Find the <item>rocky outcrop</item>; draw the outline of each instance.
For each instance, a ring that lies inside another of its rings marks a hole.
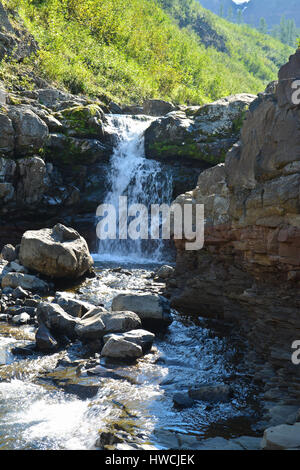
[[[176,161],[194,164],[201,162],[215,164],[223,161],[227,152],[239,138],[239,134],[245,113],[251,103],[255,100],[256,96],[247,94],[240,94],[231,96],[200,107],[187,107],[181,106],[179,111],[174,111],[153,122],[145,132],[145,146],[146,156],[164,161]]]
[[[80,236],[78,232],[71,228],[68,228],[58,223],[53,229],[44,229],[37,231],[29,231],[24,233],[21,242],[19,257],[22,264],[26,267],[46,276],[54,278],[62,278],[75,279],[81,277],[90,270],[93,264],[86,241]]]
[[[177,203],[204,204],[205,212],[205,244],[203,250],[196,252],[186,251],[184,240],[175,240],[177,251],[176,274],[169,281],[168,293],[173,306],[195,313],[239,321],[252,346],[273,368],[272,372],[265,366],[254,378],[265,383],[267,398],[299,403],[300,369],[291,362],[292,344],[297,338],[300,327],[299,309],[300,305],[299,289],[300,273],[299,241],[300,237],[300,201],[299,197],[300,177],[300,107],[290,99],[293,91],[291,84],[300,74],[300,52],[299,50],[279,72],[279,83],[274,83],[251,104],[241,132],[241,140],[228,152],[225,162],[202,173],[195,190],[179,197]]]

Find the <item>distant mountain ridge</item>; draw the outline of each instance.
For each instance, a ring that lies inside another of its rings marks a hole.
[[[259,24],[260,18],[264,17],[269,27],[279,24],[283,15],[287,19],[294,19],[297,27],[300,27],[300,1],[298,0],[251,0],[247,3],[241,4],[238,5],[231,0],[198,0],[201,5],[219,16],[222,6],[227,17],[230,7],[235,14],[239,9],[243,9],[243,20],[247,23],[256,26]]]

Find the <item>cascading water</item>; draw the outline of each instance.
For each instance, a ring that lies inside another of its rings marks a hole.
[[[135,204],[144,204],[150,212],[151,204],[170,204],[172,195],[172,175],[164,170],[159,162],[145,158],[144,151],[144,131],[149,126],[153,119],[145,116],[112,115],[107,117],[110,130],[119,136],[111,160],[111,165],[109,173],[110,188],[103,204],[113,205],[118,215],[119,196],[127,196],[128,206]],[[93,257],[98,261],[108,261],[142,263],[163,263],[165,244],[162,240],[151,240],[149,235],[149,240],[132,240],[108,239],[99,241],[98,253]],[[120,227],[117,227],[117,234]]]

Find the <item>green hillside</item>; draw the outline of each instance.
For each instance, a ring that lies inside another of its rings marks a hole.
[[[163,98],[179,103],[200,104],[232,93],[261,91],[269,81],[274,80],[279,66],[284,63],[292,51],[289,47],[244,25],[233,25],[205,10],[193,0],[84,0],[5,0],[4,5],[11,10],[12,17],[18,11],[26,26],[38,42],[40,48],[37,55],[31,58],[28,64],[45,77],[75,93],[84,93],[98,97],[104,101],[112,99],[118,102],[140,102],[145,98]]]

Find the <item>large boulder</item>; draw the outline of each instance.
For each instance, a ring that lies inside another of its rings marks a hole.
[[[55,278],[67,278],[74,279],[80,277],[90,270],[93,264],[86,241],[74,229],[66,227],[58,223],[54,228],[35,231],[29,231],[25,232],[22,238],[19,256],[21,263],[28,268],[36,271],[44,275]]]
[[[262,449],[267,450],[291,450],[289,449],[300,450],[300,423],[295,423],[294,425],[290,425],[284,424],[269,428],[265,430],[263,438],[261,445]]]
[[[76,326],[75,330],[76,334],[82,341],[87,342],[91,340],[97,340],[102,339],[104,335],[111,333],[124,332],[138,328],[142,325],[138,315],[130,311],[125,311],[111,312],[103,311],[103,308],[95,307],[95,308],[83,316]]]
[[[113,299],[112,304],[112,311],[128,310],[136,313],[141,319],[143,326],[152,330],[160,329],[172,323],[172,318],[168,301],[162,297],[156,294],[137,294],[123,293],[125,294],[120,294]]]
[[[145,100],[143,104],[143,112],[145,115],[156,116],[163,116],[177,109],[172,103],[162,100],[157,99],[153,99],[151,100]]]
[[[42,280],[35,276],[27,274],[13,272],[9,272],[3,276],[2,280],[1,285],[3,289],[7,287],[14,289],[20,287],[23,289],[35,292],[46,293],[48,292],[49,288],[48,284]]]

